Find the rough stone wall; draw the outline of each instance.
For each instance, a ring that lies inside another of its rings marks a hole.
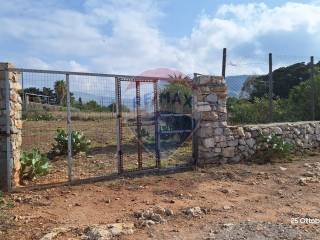
[[[224,163],[229,162],[234,163],[248,159],[255,154],[257,147],[257,140],[261,133],[268,134],[273,133],[282,137],[289,142],[293,143],[301,148],[308,149],[320,147],[320,122],[310,122],[280,123],[255,125],[235,126],[228,126],[226,121],[227,117],[226,101],[227,93],[226,83],[222,77],[202,76],[197,78],[196,87],[194,92],[195,106],[195,110],[198,122],[198,127],[196,135],[198,139],[198,161],[200,165],[208,163]]]
[[[19,82],[19,73],[11,72],[8,73],[9,84],[10,92],[10,96],[9,100],[10,104],[10,140],[11,144],[8,146],[11,150],[10,155],[12,160],[8,161],[7,158],[7,137],[6,132],[7,120],[6,101],[6,87],[5,76],[6,72],[4,71],[8,68],[13,68],[13,65],[6,63],[0,63],[0,129],[1,132],[0,137],[0,143],[1,149],[0,162],[3,166],[11,162],[12,166],[12,185],[15,186],[19,185],[20,157],[21,153],[22,135],[22,101],[19,92],[22,88]],[[4,173],[4,168],[3,167],[1,173]],[[1,185],[5,185],[2,182]]]

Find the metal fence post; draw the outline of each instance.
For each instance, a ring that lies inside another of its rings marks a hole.
[[[222,74],[223,78],[225,78],[226,68],[226,64],[227,50],[226,48],[223,48],[223,52],[222,67]]]
[[[272,53],[269,53],[269,73],[268,77],[269,93],[269,122],[272,122],[273,120],[273,76],[272,57]]]
[[[156,162],[156,166],[157,168],[161,168],[161,162],[160,145],[161,141],[160,136],[160,132],[159,115],[160,117],[159,108],[159,99],[158,84],[156,80],[154,83],[154,109],[155,127],[155,144]]]
[[[22,106],[24,111],[26,111],[26,102],[24,88],[24,72],[21,72],[21,76],[22,90]]]
[[[122,115],[121,96],[121,81],[117,76],[115,79],[115,83],[116,103],[116,107],[117,121],[116,125],[117,141],[117,148],[118,166],[118,174],[124,173],[123,172],[123,164],[122,145]]]
[[[72,135],[71,116],[71,104],[70,87],[69,74],[66,74],[66,78],[67,96],[67,120],[68,138],[68,155],[67,159],[68,167],[68,178],[69,182],[72,182]]]
[[[315,57],[311,56],[310,61],[311,73],[310,71],[311,77],[311,86],[312,84],[311,91],[312,91],[311,96],[312,99],[311,104],[312,116],[312,120],[315,121],[315,91],[316,85],[314,75],[314,58]]]
[[[138,159],[138,169],[141,170],[142,168],[142,141],[141,132],[142,128],[141,119],[141,105],[140,86],[140,81],[136,80],[136,111],[137,131],[137,141]]]

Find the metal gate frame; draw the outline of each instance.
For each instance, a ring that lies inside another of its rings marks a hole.
[[[123,166],[123,158],[122,141],[123,129],[122,106],[121,82],[131,82],[135,83],[136,93],[136,115],[137,145],[138,167],[138,171],[147,170],[143,168],[142,147],[142,139],[141,130],[142,126],[141,109],[141,83],[153,83],[153,106],[154,108],[153,115],[155,130],[155,154],[156,160],[155,169],[161,169],[160,154],[160,137],[159,130],[160,132],[159,123],[159,107],[158,84],[158,79],[147,79],[131,78],[127,78],[117,77],[115,86],[116,98],[117,120],[117,145],[118,167],[118,173],[121,174],[125,173]]]
[[[130,172],[141,172],[147,170],[164,170],[167,168],[162,168],[161,163],[161,134],[191,133],[192,141],[192,161],[188,162],[184,165],[179,167],[173,167],[170,169],[174,170],[180,168],[186,168],[194,166],[197,162],[197,154],[194,153],[195,143],[195,134],[193,131],[197,125],[193,114],[194,105],[194,101],[192,101],[192,113],[187,115],[191,116],[192,125],[191,129],[179,130],[166,131],[162,131],[160,127],[160,117],[178,117],[186,115],[180,113],[162,114],[159,109],[159,99],[158,82],[161,80],[168,80],[166,79],[139,79],[139,77],[116,77],[115,91],[116,95],[117,124],[117,148],[118,170],[118,174],[124,174],[129,173],[123,169],[123,152],[122,145],[123,127],[122,104],[121,86],[121,82],[131,82],[135,83],[136,93],[136,112],[137,147],[138,165],[138,169]],[[153,83],[153,97],[154,115],[155,137],[155,153],[156,163],[154,167],[148,169],[144,169],[142,166],[143,161],[142,156],[142,145],[141,128],[142,124],[141,119],[141,102],[140,89],[141,83]]]
[[[105,179],[115,179],[118,175],[129,176],[133,176],[157,172],[175,172],[186,169],[191,169],[196,163],[196,158],[194,152],[195,144],[192,143],[193,161],[183,166],[167,168],[161,167],[161,161],[160,136],[165,132],[161,132],[160,123],[160,117],[162,117],[166,114],[161,114],[159,108],[159,81],[164,80],[165,81],[170,79],[151,77],[114,74],[63,71],[53,70],[27,69],[23,68],[7,68],[6,75],[10,72],[19,72],[22,76],[22,86],[23,84],[23,73],[32,73],[55,74],[64,75],[65,77],[67,92],[67,121],[68,143],[67,166],[67,172],[68,178],[66,182],[52,183],[34,186],[24,187],[22,188],[37,188],[47,186],[54,186],[64,184],[77,184],[85,182],[99,181]],[[74,179],[73,174],[73,160],[71,136],[72,132],[71,109],[70,82],[69,76],[81,76],[106,77],[113,78],[115,82],[116,104],[116,124],[117,146],[117,159],[118,171],[109,175],[91,177],[84,179]],[[121,90],[121,81],[129,81],[135,83],[137,96],[136,101],[137,126],[138,130],[138,160],[139,164],[137,170],[129,172],[124,171],[123,166],[122,133],[122,121]],[[141,107],[140,85],[144,82],[153,83],[153,95],[155,136],[155,166],[151,169],[144,169],[142,165],[141,126]],[[10,161],[11,158],[8,156],[9,162],[6,164],[8,168],[7,172],[12,173],[12,165]],[[11,175],[6,176],[9,190],[12,190],[11,181]],[[6,79],[7,100],[8,102],[9,83]],[[186,131],[192,132],[193,143],[195,143],[195,134],[193,129]],[[8,140],[9,142],[9,134],[7,129]],[[7,154],[11,154],[9,150]],[[193,123],[193,128],[196,127]]]

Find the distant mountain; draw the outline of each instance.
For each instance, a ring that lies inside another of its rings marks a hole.
[[[83,103],[85,103],[93,100],[97,102],[99,104],[103,106],[107,106],[115,102],[116,101],[116,97],[114,93],[109,93],[104,96],[83,92],[78,91],[74,91],[73,93],[76,100],[77,100],[81,97]],[[228,95],[237,97],[240,95],[243,84],[247,79],[251,75],[236,75],[234,76],[227,76],[226,79],[227,84],[228,88]],[[133,109],[135,104],[135,96],[122,96],[122,103],[131,109]],[[151,98],[150,94],[142,94],[142,104],[150,98],[151,100]]]
[[[243,85],[243,83],[247,80],[250,75],[236,75],[232,76],[228,76],[226,77],[226,81],[228,89],[228,95],[231,96],[235,97],[239,97],[240,93],[241,93],[241,89]]]

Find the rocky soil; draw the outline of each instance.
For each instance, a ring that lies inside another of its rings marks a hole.
[[[209,239],[250,239],[254,240],[289,239],[320,239],[320,192],[319,188],[320,176],[320,160],[319,155],[298,157],[292,162],[261,165],[247,165],[241,164],[216,166],[191,172],[160,176],[153,176],[131,179],[120,179],[113,181],[16,193],[4,196],[1,200],[0,216],[0,239],[38,239],[45,240],[78,239],[99,240],[108,239]],[[316,222],[305,222],[312,219]]]

